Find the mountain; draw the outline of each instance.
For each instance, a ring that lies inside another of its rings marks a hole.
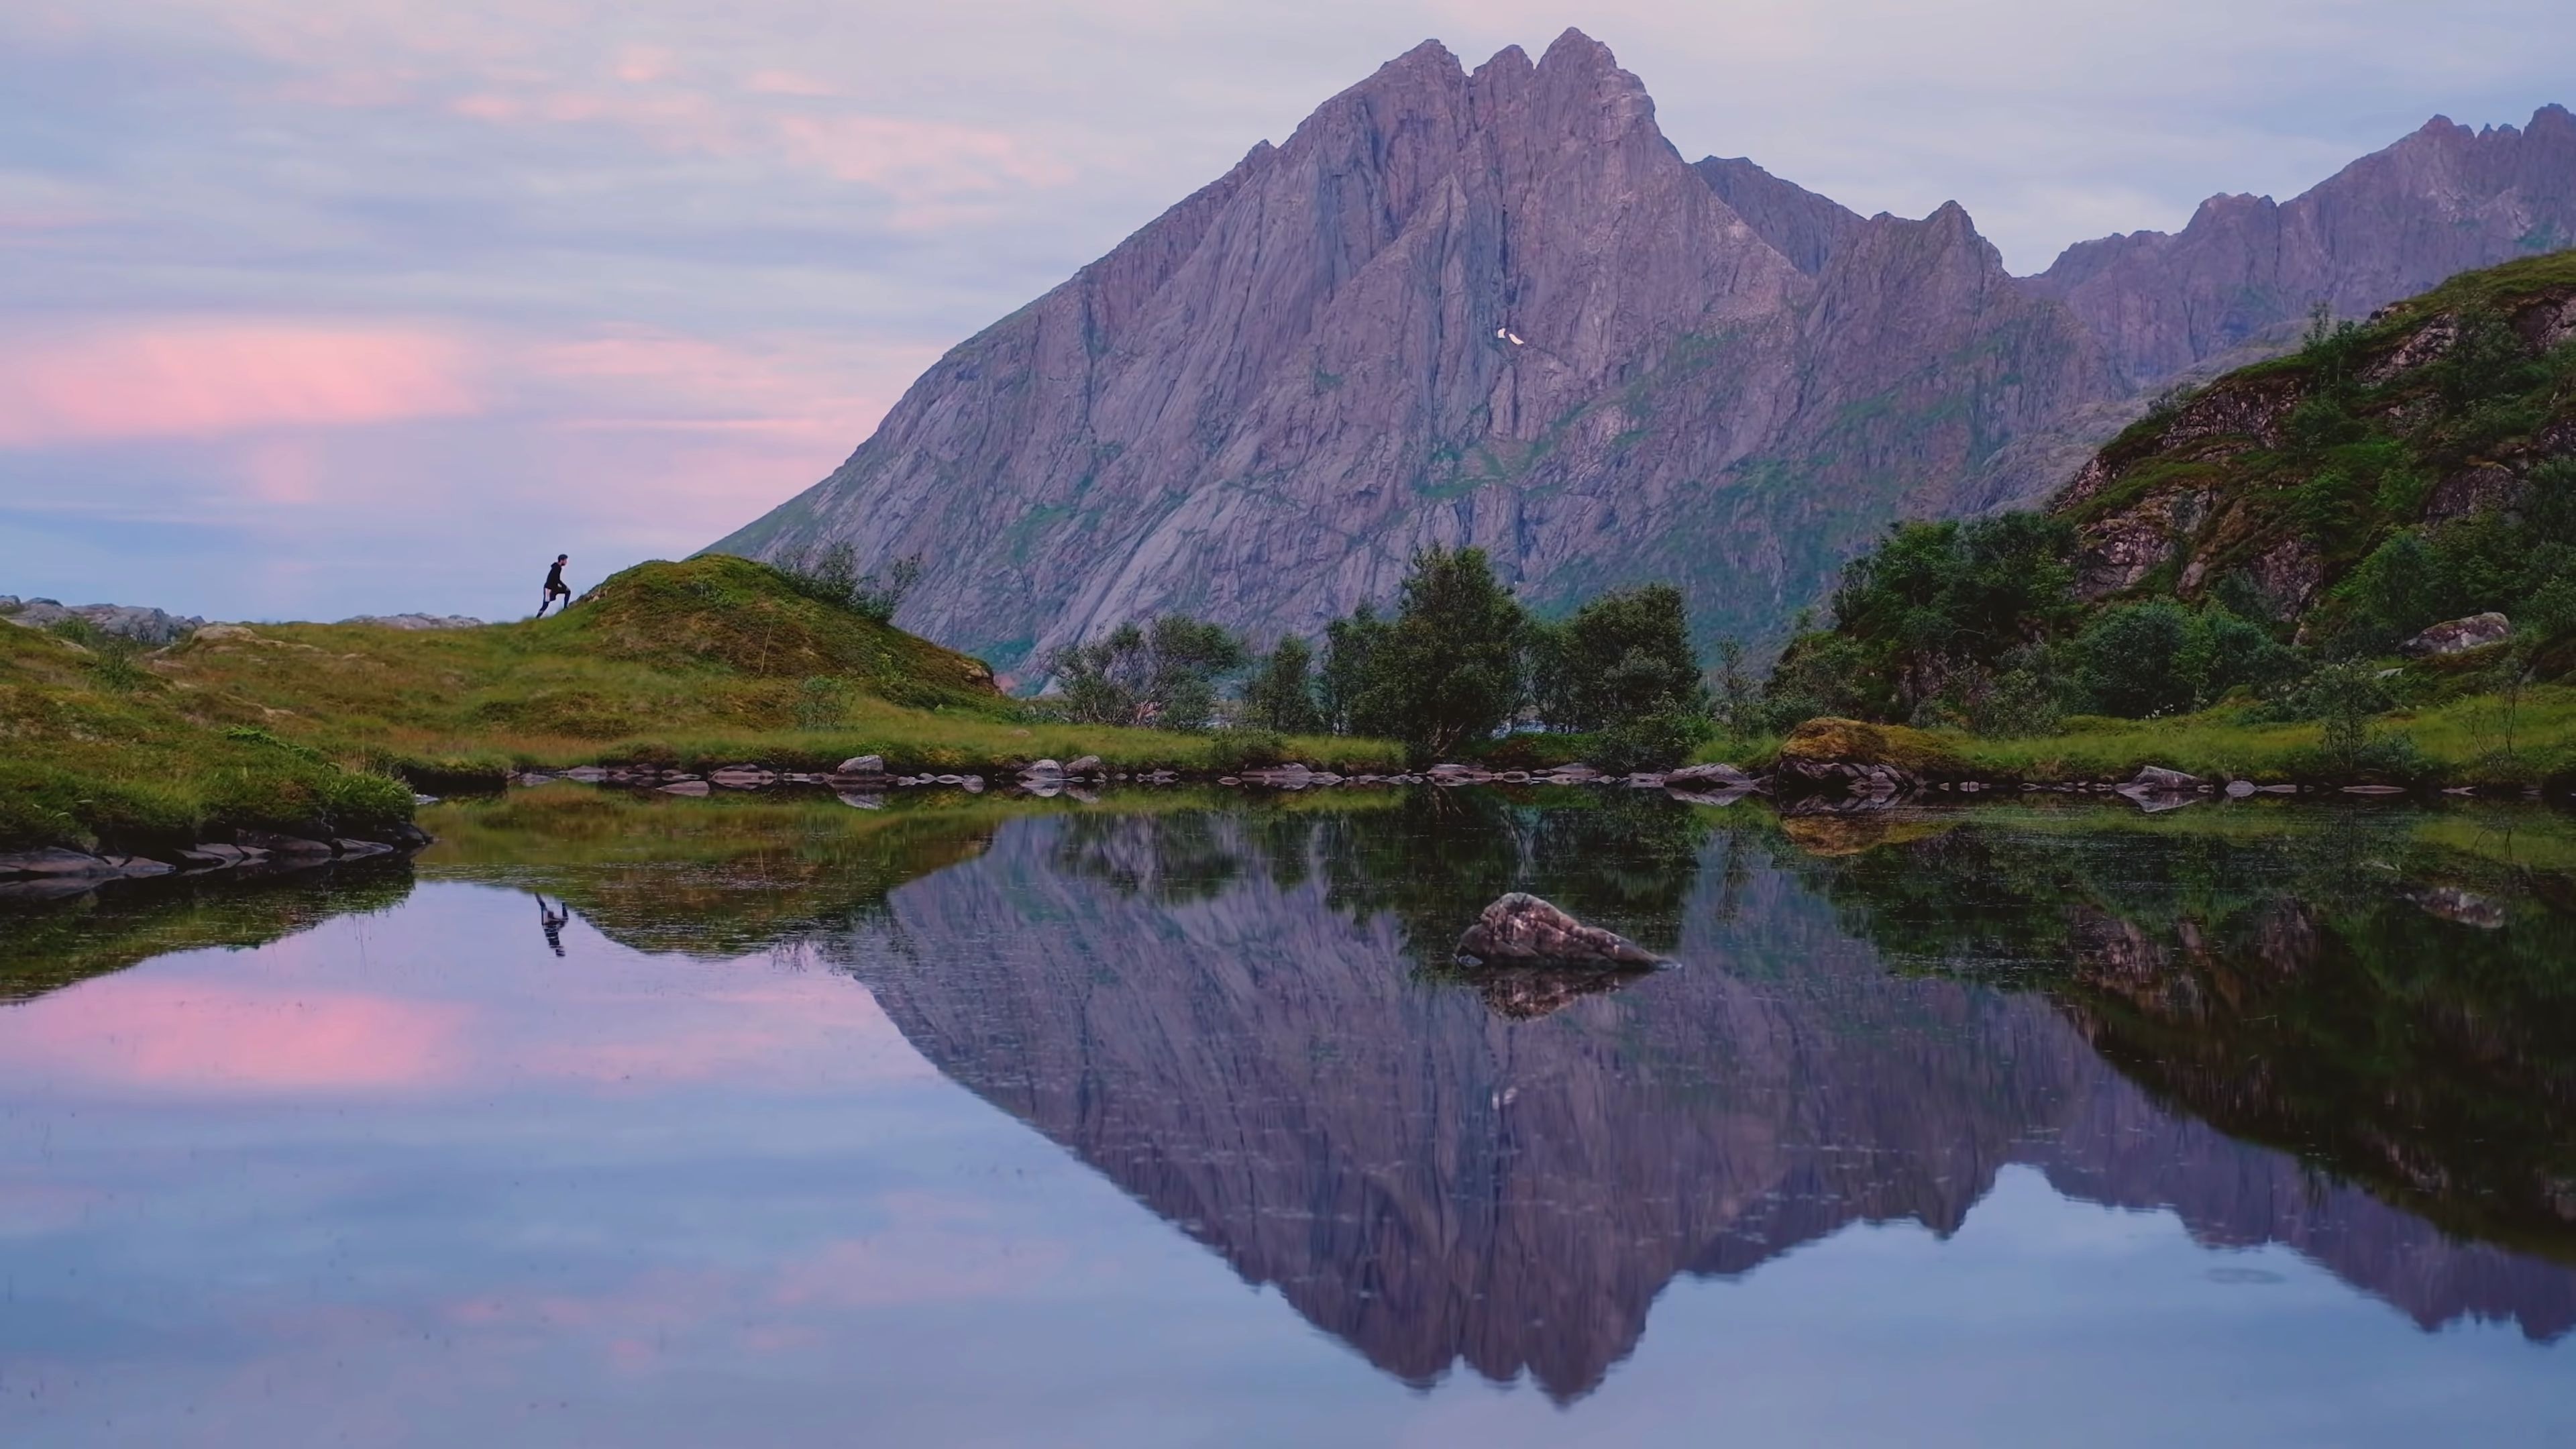
[[[2035,289],[2074,308],[2126,379],[2151,384],[2301,317],[2319,300],[2348,318],[2429,289],[2457,273],[2576,244],[2576,116],[2554,104],[2540,110],[2522,131],[2510,126],[2474,131],[2437,116],[2419,130],[2282,205],[2255,195],[2210,197],[2180,234],[2144,231],[2076,244],[2031,282]]]
[[[1434,42],[1400,56],[1058,287],[949,352],[831,477],[712,547],[757,557],[847,539],[867,567],[918,554],[924,572],[899,621],[1026,678],[1051,649],[1158,610],[1196,612],[1266,639],[1390,596],[1417,547],[1482,545],[1525,600],[1552,610],[1606,586],[1668,578],[1683,585],[1700,631],[1770,636],[1897,513],[1974,511],[2044,496],[2130,415],[2119,406],[2145,382],[2305,311],[2308,289],[2355,307],[2403,294],[2401,275],[2547,243],[2576,226],[2557,156],[2565,113],[2545,111],[2530,131],[2414,137],[2272,214],[2319,246],[2258,265],[2259,225],[2223,232],[2210,210],[2176,239],[2144,234],[2077,249],[2040,279],[2015,279],[1955,203],[1921,220],[1859,215],[1738,159],[1686,163],[1655,126],[1653,102],[1603,45],[1569,30],[1535,64],[1513,47],[1471,72]],[[2159,300],[2221,290],[2230,264],[2280,291],[2261,305]],[[2433,220],[2371,240],[2385,192]]]

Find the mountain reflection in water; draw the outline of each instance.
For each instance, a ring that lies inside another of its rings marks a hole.
[[[2536,1339],[2576,1326],[2576,1272],[2497,1246],[2458,1240],[2404,1207],[2496,1193],[2473,1142],[2406,1182],[2339,1180],[2297,1156],[2230,1138],[2196,1113],[2282,1124],[2281,1138],[2403,1137],[2414,1102],[2301,1096],[2296,1072],[2266,1057],[2231,1057],[2223,994],[2192,996],[2205,1037],[2183,1058],[2120,1034],[2093,996],[1888,972],[1866,937],[1879,902],[1866,875],[1800,857],[1764,829],[1711,832],[1683,813],[1461,813],[1437,798],[1398,817],[1105,816],[1006,823],[980,858],[899,888],[834,950],[940,1070],[1053,1139],[1390,1373],[1427,1383],[1461,1360],[1498,1381],[1527,1372],[1560,1399],[1585,1394],[1637,1343],[1654,1297],[1676,1274],[1737,1275],[1852,1222],[1911,1218],[1948,1235],[2010,1162],[2037,1166],[2062,1193],[2121,1207],[2170,1207],[2207,1244],[2287,1243],[2429,1327],[2463,1316],[2510,1319]],[[1482,901],[1514,885],[1541,887],[1683,963],[1627,988],[1524,1021],[1416,974]],[[2081,937],[2153,928],[2064,895],[1989,904],[1978,939]],[[2447,1056],[2437,1035],[2408,1064],[2468,1074],[2427,1094],[2567,1086],[2566,1062]],[[2266,901],[2249,903],[2238,957],[2183,911],[2165,917],[2218,969],[2257,972],[2289,994]],[[2576,1205],[2564,1147],[2545,1163],[2559,1196],[2514,1217],[2514,1247],[2576,1259]],[[2143,836],[2095,853],[2122,880],[2154,878],[2177,841]],[[1871,860],[1936,897],[1966,884],[1955,856]],[[2113,958],[2131,978],[2193,980],[2144,948],[2077,953],[2089,981]],[[2314,921],[2300,947],[2311,970],[2345,948]],[[2398,901],[2369,921],[2457,929]],[[1673,859],[1676,828],[1697,852]]]
[[[1946,1238],[2015,1163],[2036,1169],[2063,1195],[2123,1208],[2168,1208],[2207,1246],[2286,1245],[2428,1329],[2466,1319],[2508,1321],[2539,1342],[2576,1327],[2576,1148],[2560,1128],[2576,1105],[2576,859],[2558,822],[2538,855],[2479,834],[2506,815],[2231,805],[2147,820],[2086,808],[1791,819],[1606,793],[1548,809],[1490,794],[1421,792],[1368,806],[927,810],[870,817],[749,805],[648,818],[698,823],[657,836],[612,801],[560,796],[545,831],[504,830],[524,801],[457,818],[423,873],[504,881],[532,892],[549,952],[572,917],[635,949],[729,957],[766,946],[823,959],[863,981],[908,1041],[943,1073],[1051,1140],[1390,1375],[1425,1385],[1458,1365],[1578,1399],[1637,1346],[1656,1296],[1679,1275],[1738,1276],[1856,1222],[1917,1221]],[[1479,908],[1506,890],[1528,889],[1679,963],[1604,991],[1536,978],[1498,996],[1454,975],[1447,952]]]

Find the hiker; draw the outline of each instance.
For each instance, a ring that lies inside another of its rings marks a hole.
[[[569,555],[559,554],[549,570],[544,583],[544,594],[537,617],[542,619],[547,609],[559,596],[564,602],[564,608],[568,610],[573,595],[561,576]]]

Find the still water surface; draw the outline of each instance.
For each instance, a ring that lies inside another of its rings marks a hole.
[[[649,801],[556,787],[443,811],[417,867],[193,896],[164,891],[0,916],[0,1443],[95,1444],[2551,1444],[2576,1433],[2576,827],[2539,815],[2215,803],[2152,820],[2089,807],[1797,819],[1592,793],[1567,806],[1472,792],[1263,806],[1177,796],[1084,806]],[[1519,887],[1668,953],[1675,967],[1606,994],[1558,979],[1483,988],[1442,969],[1478,907]]]

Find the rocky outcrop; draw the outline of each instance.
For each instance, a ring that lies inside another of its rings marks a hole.
[[[413,612],[391,615],[360,615],[337,621],[344,625],[377,627],[411,631],[447,630],[483,627],[487,621],[467,616],[453,615],[443,616]]]
[[[102,634],[130,639],[156,648],[184,638],[207,622],[198,617],[173,615],[157,608],[111,604],[66,606],[52,599],[0,595],[0,618],[28,627],[45,628],[71,620],[82,621]]]
[[[2400,652],[2410,657],[2444,657],[2503,642],[2511,636],[2511,624],[2506,615],[2498,612],[2488,612],[2433,624],[2400,645]]]

